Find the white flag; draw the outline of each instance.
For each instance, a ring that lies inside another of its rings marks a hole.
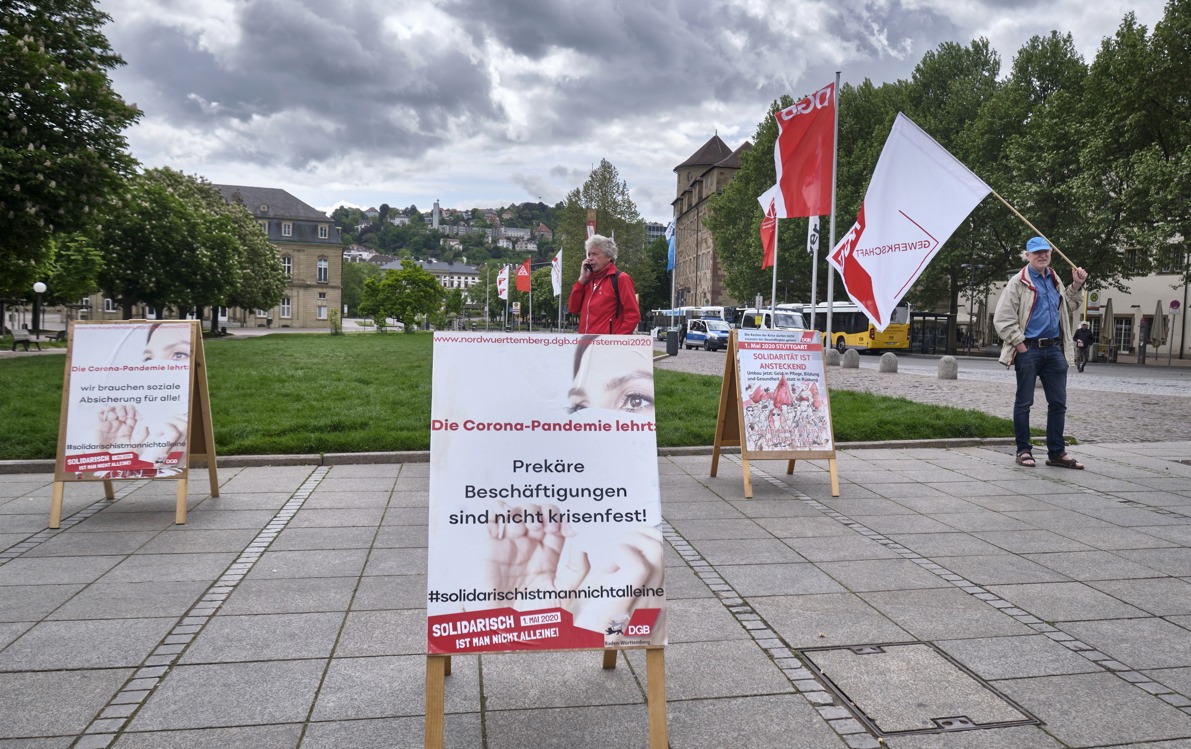
[[[562,251],[561,248],[551,262],[551,279],[554,296],[560,296],[562,291]]]
[[[829,253],[829,263],[841,273],[849,297],[863,310],[877,330],[885,330],[892,311],[961,222],[992,189],[903,114],[899,113],[879,158],[855,224]]]
[[[819,216],[813,216],[809,218],[808,227],[807,252],[813,256],[817,253],[820,238],[819,227]]]
[[[498,274],[497,283],[498,297],[504,300],[508,300],[508,288],[509,266],[502,266],[502,268]]]

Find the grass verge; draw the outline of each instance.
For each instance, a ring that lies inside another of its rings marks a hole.
[[[204,342],[218,455],[426,450],[429,444],[432,335],[333,335],[282,334],[238,339],[214,339]],[[976,411],[926,405],[903,399],[846,391],[831,392],[835,437],[838,442],[1012,436],[1012,422]],[[23,357],[0,360],[0,460],[54,458],[65,364],[60,357]],[[714,441],[721,377],[656,371],[655,386],[659,446],[711,445]]]

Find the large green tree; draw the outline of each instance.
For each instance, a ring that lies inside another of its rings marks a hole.
[[[368,262],[344,262],[342,270],[343,280],[342,300],[349,316],[357,316],[363,297],[364,283],[369,278],[379,278],[383,273],[376,264]]]
[[[602,235],[614,237],[619,251],[616,267],[632,276],[635,284],[651,285],[656,274],[665,272],[664,265],[660,270],[653,266],[645,249],[647,233],[645,223],[631,197],[627,183],[621,178],[615,166],[605,159],[601,159],[582,186],[574,189],[565,197],[555,235],[563,251],[562,280],[566,294],[579,275],[580,265],[585,254],[583,247],[587,237],[587,210],[596,211],[596,232]]]
[[[109,17],[97,10],[92,0],[4,0],[0,14],[0,262],[6,278],[23,286],[27,276],[16,268],[29,268],[45,255],[49,238],[56,233],[68,233],[88,228],[95,222],[94,212],[104,207],[135,167],[122,134],[141,114],[112,90],[107,72],[124,62],[111,49],[100,29]],[[0,295],[17,292],[0,279]]]
[[[151,169],[130,179],[122,199],[107,212],[97,241],[108,259],[98,281],[105,294],[121,303],[125,317],[131,317],[135,305],[143,303],[159,308],[172,307],[183,310],[222,304],[241,282],[241,248],[236,223],[226,211],[213,208],[224,204],[221,195],[209,183],[167,168]]]
[[[419,317],[435,315],[440,312],[444,298],[444,291],[436,278],[412,260],[405,260],[400,270],[388,270],[379,278],[369,278],[365,280],[360,312],[372,318],[384,320],[391,318],[403,323],[405,333],[415,333]]]

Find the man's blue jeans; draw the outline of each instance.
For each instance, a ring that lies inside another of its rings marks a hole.
[[[1061,346],[1052,346],[1045,348],[1029,348],[1024,352],[1017,353],[1015,359],[1017,386],[1013,415],[1014,432],[1018,453],[1031,451],[1029,417],[1034,398],[1036,380],[1040,379],[1048,406],[1046,436],[1048,458],[1054,459],[1062,456],[1066,451],[1066,444],[1063,436],[1065,425],[1066,401],[1066,389],[1068,362]]]

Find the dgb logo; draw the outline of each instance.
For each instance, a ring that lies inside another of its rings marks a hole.
[[[626,626],[624,634],[627,636],[649,636],[652,631],[652,626],[648,624],[632,625],[633,624]]]

